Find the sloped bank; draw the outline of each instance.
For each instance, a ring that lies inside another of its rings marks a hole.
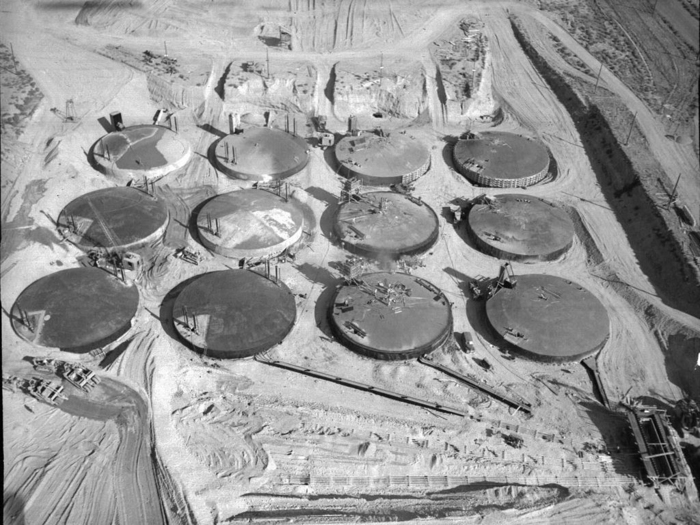
[[[634,165],[618,141],[607,120],[597,105],[584,103],[562,74],[553,69],[529,42],[514,17],[510,17],[511,25],[515,36],[523,50],[550,88],[570,114],[580,136],[581,142],[606,200],[625,232],[642,270],[655,288],[659,296],[666,304],[695,316],[700,315],[700,305],[697,300],[698,275],[685,256],[682,245],[649,193],[657,190],[645,186],[645,179],[640,176]],[[644,229],[639,227],[640,222],[646,224]]]

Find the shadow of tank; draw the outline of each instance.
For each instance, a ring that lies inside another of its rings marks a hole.
[[[69,352],[84,353],[113,342],[128,331],[139,304],[139,294],[136,285],[124,283],[105,271],[97,268],[74,268],[52,274],[38,280],[24,290],[13,305],[11,312],[11,322],[16,334],[35,345],[57,348]]]
[[[527,187],[538,183],[547,176],[549,168],[549,153],[545,146],[537,140],[506,132],[486,132],[475,134],[474,138],[459,140],[452,149],[452,158],[455,168],[470,181],[478,185],[502,188]]]
[[[606,309],[594,295],[573,281],[553,276],[534,274],[516,276],[517,284],[512,288],[501,288],[486,304],[486,313],[489,325],[495,337],[519,355],[535,360],[554,362],[564,362],[578,360],[593,354],[603,347],[609,336],[609,319]]]
[[[169,217],[167,207],[163,201],[142,191],[129,187],[115,187],[90,192],[71,201],[61,212],[57,221],[58,229],[65,238],[84,251],[94,250],[123,251],[136,249],[157,241],[162,238],[168,225]]]
[[[207,249],[231,258],[244,259],[275,256],[294,244],[302,237],[304,225],[304,215],[302,210],[293,200],[289,200],[267,191],[255,189],[235,191],[213,197],[203,205],[197,216],[197,230],[201,242]]]
[[[453,321],[450,302],[439,289],[427,281],[407,274],[378,272],[364,275],[354,283],[347,283],[338,287],[329,305],[328,318],[332,333],[347,347],[363,355],[384,360],[396,360],[414,358],[429,353],[443,344],[452,333]]]
[[[156,180],[174,171],[187,165],[192,155],[191,145],[183,138],[168,128],[156,125],[135,125],[108,134],[99,139],[93,146],[90,153],[92,165],[101,172],[121,179],[142,180]]]
[[[366,185],[383,186],[388,186],[392,184],[409,183],[417,179],[429,170],[431,159],[428,149],[413,136],[405,131],[395,131],[382,136],[373,133],[365,132],[357,136],[348,136],[341,139],[336,145],[334,150],[338,165],[339,173],[348,178],[356,177]]]
[[[241,133],[227,135],[215,142],[213,163],[218,170],[231,177],[244,180],[265,181],[284,179],[300,171],[309,163],[309,147],[303,138],[280,130],[263,127],[245,128]]]
[[[437,216],[430,206],[420,200],[410,196],[394,192],[373,192],[352,196],[349,201],[340,206],[333,222],[333,232],[345,249],[360,256],[378,259],[397,259],[402,256],[420,254],[430,249],[438,239],[439,225]]]
[[[480,203],[474,204],[469,212],[467,223],[467,233],[481,252],[502,259],[521,261],[554,260],[567,251],[573,243],[574,225],[566,210],[548,201],[523,194],[503,194],[486,198]]]
[[[293,294],[285,284],[248,270],[224,270],[201,275],[183,289],[173,304],[173,324],[180,338],[194,350],[208,356],[224,359],[248,357],[264,351],[281,342],[291,330],[296,320],[296,306]]]

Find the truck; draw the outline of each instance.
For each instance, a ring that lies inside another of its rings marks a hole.
[[[462,349],[465,354],[470,354],[474,352],[475,348],[471,332],[466,331],[458,334],[458,341]]]

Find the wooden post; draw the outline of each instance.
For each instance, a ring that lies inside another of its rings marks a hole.
[[[602,62],[601,62],[599,71],[597,77],[594,89],[594,95],[596,94],[599,81],[603,66]]]
[[[625,145],[628,145],[629,139],[630,139],[633,127],[634,124],[636,120],[636,116],[637,112],[634,113],[633,119],[630,125],[629,131],[625,142]]]
[[[269,48],[266,48],[266,52],[267,68],[267,77],[269,80],[270,76],[270,71],[269,52]]]

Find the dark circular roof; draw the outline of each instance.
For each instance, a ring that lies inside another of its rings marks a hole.
[[[185,288],[176,298],[173,309],[174,324],[181,338],[206,355],[219,358],[237,358],[250,356],[264,351],[281,342],[293,327],[296,317],[295,297],[283,282],[277,283],[249,270],[227,270],[207,273],[199,277]],[[196,332],[187,327],[195,324],[196,319]]]
[[[329,309],[329,321],[334,334],[348,347],[362,354],[381,359],[405,359],[425,354],[441,345],[451,333],[453,322],[450,303],[442,292],[428,281],[407,274],[378,272],[362,275],[360,284],[346,284],[339,287],[331,302]]]
[[[19,335],[34,344],[76,352],[85,352],[107,344],[127,332],[139,305],[139,294],[135,285],[128,286],[103,270],[95,268],[76,268],[61,271],[37,280],[21,293],[12,308],[12,326]],[[21,320],[28,317],[32,326],[31,331]]]
[[[417,177],[422,174],[428,169],[430,161],[430,154],[427,148],[412,136],[404,132],[393,132],[384,137],[371,133],[366,133],[359,136],[347,136],[340,140],[335,147],[335,155],[341,166],[341,172],[348,175],[357,177],[369,184],[390,184],[402,182],[402,177],[413,174]]]
[[[336,216],[333,228],[341,243],[348,250],[361,255],[377,258],[384,256],[396,257],[420,253],[429,249],[438,238],[439,228],[438,218],[433,210],[425,203],[409,196],[394,192],[373,192],[361,194],[359,200],[353,199],[341,205]]]
[[[241,133],[225,136],[216,143],[214,150],[216,167],[230,176],[245,180],[265,180],[282,179],[290,176],[302,170],[309,161],[308,146],[304,139],[277,129],[261,127],[245,128]]]
[[[566,251],[573,243],[574,229],[573,222],[565,210],[539,198],[520,194],[500,194],[482,203],[474,205],[469,212],[468,221],[468,228],[479,249],[490,255],[511,260],[552,260]]]
[[[93,159],[101,170],[108,173],[126,173],[149,177],[156,175],[164,175],[185,165],[191,157],[191,148],[188,142],[173,131],[165,127],[156,125],[135,125],[105,135],[96,142],[93,149]]]
[[[70,202],[62,211],[58,219],[58,226],[64,235],[81,248],[86,250],[94,248],[121,249],[130,248],[145,244],[163,235],[168,223],[168,211],[166,205],[159,199],[148,195],[142,191],[129,187],[114,187],[91,192],[81,196]]]
[[[485,132],[479,134],[473,139],[461,140],[456,143],[453,152],[453,159],[462,173],[464,168],[478,171],[481,178],[488,179],[524,179],[539,174],[548,169],[549,163],[548,151],[541,142],[515,134],[504,132]],[[475,168],[468,168],[475,163],[479,166]]]
[[[564,361],[580,359],[595,352],[603,346],[609,335],[609,319],[606,309],[594,295],[576,283],[562,278],[548,275],[531,274],[516,276],[517,283],[514,288],[503,288],[486,302],[486,311],[489,323],[494,331],[517,351],[530,358],[551,361]]]
[[[298,240],[301,236],[304,223],[303,213],[294,203],[267,191],[253,189],[236,191],[216,196],[209,200],[201,209],[198,215],[197,224],[200,239],[207,248],[227,256],[240,258],[264,256],[273,253],[279,253]],[[217,218],[219,226],[219,235],[215,235]]]

